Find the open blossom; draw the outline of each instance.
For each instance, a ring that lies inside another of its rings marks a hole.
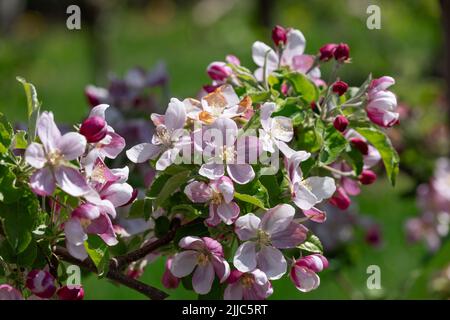
[[[47,299],[51,298],[54,294],[56,292],[55,279],[48,271],[34,269],[28,273],[26,281],[26,285],[29,290],[35,295],[40,298]]]
[[[397,100],[395,94],[385,89],[396,83],[394,79],[387,76],[385,76],[371,81],[368,92],[368,102],[366,107],[367,115],[372,122],[383,127],[390,127],[398,123],[399,115],[397,111]]]
[[[263,129],[259,130],[263,150],[269,152],[273,153],[278,146],[278,141],[288,142],[292,140],[294,133],[293,128],[292,119],[282,116],[270,117],[276,108],[276,104],[272,102],[266,102],[261,107],[261,124]]]
[[[268,210],[261,219],[252,213],[247,214],[236,220],[235,227],[235,231],[241,241],[244,241],[237,250],[233,262],[235,267],[242,272],[249,272],[257,268],[266,274],[269,279],[279,279],[286,273],[287,265],[286,261],[282,253],[279,249],[294,248],[306,239],[307,229],[302,225],[293,221],[295,210],[293,207],[287,204],[282,204]]]
[[[308,292],[318,288],[320,284],[320,279],[317,273],[328,267],[328,260],[323,256],[319,254],[314,254],[303,257],[293,263],[290,275],[293,282],[298,290],[304,292]]]
[[[185,193],[192,202],[197,203],[209,203],[209,217],[205,222],[210,226],[217,226],[222,221],[228,225],[232,224],[238,217],[240,212],[239,206],[233,201],[234,197],[234,188],[232,180],[225,176],[212,181],[208,184],[198,181],[192,182],[186,186]]]
[[[235,270],[232,271],[227,281],[228,285],[224,292],[224,300],[262,300],[266,299],[273,293],[273,289],[271,284],[265,273],[258,269],[245,273]]]
[[[294,29],[290,29],[287,31],[285,44],[280,59],[275,51],[265,43],[258,41],[255,42],[252,47],[252,56],[255,63],[259,68],[255,72],[255,76],[259,82],[267,78],[270,74],[281,66],[288,66],[293,70],[301,73],[305,73],[314,65],[314,57],[304,54],[304,52],[306,41],[303,35],[299,30]],[[319,68],[315,67],[309,73],[312,79],[320,83],[320,76],[321,76]],[[265,71],[263,70],[265,66]]]
[[[255,172],[249,162],[256,161],[257,157],[261,154],[262,150],[259,139],[254,136],[238,137],[238,129],[236,124],[233,120],[225,118],[219,118],[211,127],[211,133],[214,134],[214,141],[203,141],[206,145],[204,151],[208,149],[212,151],[211,157],[209,157],[201,167],[199,171],[200,175],[204,176],[212,180],[216,180],[225,175],[225,171],[237,184],[244,184],[252,181],[255,176]]]
[[[24,300],[24,299],[21,293],[15,288],[10,285],[6,284],[1,284],[0,287],[0,301],[3,300]]]
[[[70,254],[79,260],[83,260],[88,257],[87,253],[84,246],[84,241],[88,240],[88,234],[96,234],[100,236],[107,245],[112,246],[116,245],[118,243],[109,215],[96,206],[88,203],[84,203],[78,207],[72,212],[69,220],[65,222],[64,227],[66,238],[66,246]]]
[[[106,126],[106,132],[103,138],[96,142],[95,143],[95,138],[99,138],[98,135],[102,135],[105,129],[101,129],[99,133],[92,135],[92,139],[94,140],[92,144],[92,149],[87,156],[87,158],[95,159],[99,157],[103,159],[105,158],[115,159],[122,151],[125,147],[126,144],[124,138],[117,134],[111,126],[107,125],[106,121],[105,112],[110,106],[106,104],[101,104],[91,109],[88,119],[97,119],[97,118],[105,120]],[[87,135],[88,137],[91,135]],[[81,133],[81,127],[80,130]]]
[[[311,154],[304,151],[297,151],[286,155],[285,160],[285,167],[287,171],[291,194],[293,202],[302,210],[311,210],[315,205],[332,196],[336,189],[334,179],[330,177],[321,177],[315,176],[304,179],[303,174],[301,170],[300,163],[308,159]]]
[[[152,114],[152,119],[156,126],[156,132],[153,136],[152,143],[145,143],[139,144],[128,150],[126,153],[129,159],[135,163],[141,163],[151,159],[155,159],[161,154],[156,164],[156,169],[162,171],[172,164],[180,153],[183,148],[191,143],[189,135],[184,135],[184,128],[187,118],[184,103],[175,98],[172,98],[164,116]]]
[[[87,193],[89,189],[84,177],[71,165],[70,161],[74,160],[81,156],[85,151],[86,145],[86,138],[78,133],[72,132],[62,135],[56,125],[51,112],[43,112],[40,116],[37,122],[37,133],[42,144],[33,142],[27,148],[25,154],[25,159],[28,164],[37,169],[30,179],[30,184],[33,191],[37,194],[45,196],[53,194],[57,185],[64,191],[73,196],[80,196]]]
[[[194,291],[199,294],[207,294],[210,290],[216,274],[221,282],[224,282],[228,277],[230,273],[229,265],[224,258],[223,250],[221,244],[215,240],[208,237],[199,238],[199,237],[188,236],[180,240],[179,245],[184,251],[176,254],[173,258],[170,270],[173,275],[178,278],[182,278],[189,275],[194,271],[192,278],[192,283]]]

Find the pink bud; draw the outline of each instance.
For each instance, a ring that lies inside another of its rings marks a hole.
[[[230,76],[231,76],[232,72],[231,68],[227,66],[224,62],[212,62],[207,68],[207,72],[209,76],[212,80],[220,81],[224,81]]]
[[[348,119],[343,115],[338,115],[335,119],[333,123],[333,124],[337,131],[343,132],[345,131],[349,123]]]
[[[225,59],[227,63],[233,64],[239,66],[240,64],[240,60],[234,55],[230,55],[232,54],[228,55],[227,55]]]
[[[364,170],[359,177],[359,180],[362,184],[367,185],[374,183],[376,181],[377,177],[376,173],[370,170]]]
[[[46,299],[51,298],[55,292],[56,288],[54,283],[55,279],[49,272],[42,270],[34,269],[28,273],[26,281],[26,286],[32,293],[41,298]]]
[[[166,289],[174,289],[178,287],[179,285],[180,279],[174,276],[170,271],[170,270],[172,263],[172,258],[169,258],[166,260],[165,271],[162,278],[162,283]]]
[[[337,44],[331,43],[330,44],[326,44],[319,49],[320,55],[319,54],[319,59],[322,61],[327,61],[331,59],[333,57]]]
[[[378,225],[373,225],[367,230],[366,231],[365,237],[365,241],[369,244],[376,247],[380,245],[382,241],[382,236],[381,231]]]
[[[350,51],[350,49],[348,45],[344,43],[340,43],[336,48],[334,52],[334,56],[337,61],[341,61],[341,62],[345,61],[349,59]]]
[[[275,45],[278,46],[282,44],[286,44],[287,38],[287,30],[281,26],[278,25],[274,27],[272,31],[272,38]]]
[[[106,121],[101,117],[97,116],[93,116],[86,119],[82,124],[80,128],[80,134],[86,137],[87,141],[90,143],[95,143],[101,140],[106,136],[107,132],[107,126]]]
[[[77,286],[64,286],[59,289],[57,293],[58,296],[60,300],[82,300],[84,297],[84,291],[83,287],[81,285]]]
[[[345,210],[350,206],[351,202],[350,198],[348,196],[342,187],[338,187],[335,193],[329,201],[330,204],[337,207],[342,210]]]
[[[348,89],[348,85],[346,82],[342,81],[338,81],[334,83],[332,87],[332,91],[340,96],[342,96]]]
[[[368,155],[369,150],[367,142],[360,138],[351,138],[350,141],[354,147],[360,151],[363,155]]]
[[[319,254],[313,254],[301,258],[295,262],[295,266],[305,267],[315,272],[321,272],[323,269],[328,268],[328,261],[323,255]]]

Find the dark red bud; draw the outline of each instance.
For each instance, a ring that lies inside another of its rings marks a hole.
[[[86,137],[86,138],[89,143],[93,143],[97,142],[101,140],[106,136],[107,132],[107,126],[106,121],[101,117],[97,116],[93,116],[86,119],[82,124],[80,128],[80,134]]]
[[[332,91],[340,96],[341,96],[344,94],[345,94],[349,87],[347,83],[343,81],[338,81],[334,83],[332,87]]]
[[[333,123],[333,124],[337,131],[343,132],[345,131],[349,123],[348,119],[343,115],[338,115],[335,119]]]
[[[338,187],[334,195],[330,198],[329,203],[338,208],[342,210],[347,210],[351,203],[351,200],[347,194],[342,187]]]
[[[319,49],[319,54],[320,52],[319,59],[322,61],[327,61],[331,59],[333,57],[335,49],[336,49],[337,45],[338,44],[331,43],[330,44],[326,44]]]
[[[367,155],[369,150],[368,151],[368,146],[367,142],[366,142],[360,138],[351,138],[350,141],[354,147],[360,151],[363,155]]]
[[[282,44],[286,44],[287,38],[287,30],[284,28],[278,25],[274,27],[272,31],[272,38],[275,45],[278,46]]]
[[[373,226],[371,226],[366,232],[365,239],[368,244],[376,247],[381,245],[382,239],[382,235],[379,226],[375,225]]]
[[[82,300],[84,297],[84,290],[82,286],[62,286],[57,292],[57,294],[60,300]]]
[[[359,180],[362,184],[367,185],[374,183],[376,181],[377,177],[376,173],[370,170],[364,170],[359,177]]]
[[[341,61],[342,62],[348,60],[350,56],[350,49],[348,45],[344,43],[340,43],[335,49],[334,53],[334,57],[337,61]]]

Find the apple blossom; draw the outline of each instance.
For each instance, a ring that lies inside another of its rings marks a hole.
[[[282,253],[279,249],[293,248],[304,241],[308,230],[304,226],[293,221],[295,210],[293,207],[287,204],[282,204],[266,211],[262,219],[251,213],[241,216],[235,223],[235,231],[239,239],[244,242],[240,245],[235,254],[233,261],[234,266],[241,272],[249,272],[257,268],[266,274],[269,279],[279,279],[286,273],[287,263]]]
[[[372,80],[368,90],[368,102],[366,107],[367,115],[372,122],[383,127],[390,127],[398,123],[399,118],[399,114],[396,110],[397,106],[397,100],[395,94],[385,89],[396,83],[394,79],[385,75],[384,77]]]
[[[258,269],[245,273],[235,270],[232,271],[227,281],[228,285],[224,292],[224,300],[262,300],[266,299],[273,293],[273,289],[271,284],[265,273]]]
[[[29,145],[25,153],[25,159],[28,164],[37,169],[30,178],[30,184],[33,191],[40,195],[51,195],[55,190],[56,184],[64,191],[73,196],[80,196],[87,193],[90,190],[84,178],[74,166],[69,162],[78,158],[85,152],[86,145],[86,141],[85,137],[77,133],[72,132],[62,135],[56,125],[51,112],[43,112],[40,116],[37,122],[37,132],[42,144],[34,142]]]
[[[165,270],[161,281],[164,287],[168,289],[175,289],[179,286],[180,280],[180,279],[174,276],[170,271],[172,263],[172,257],[171,257],[166,260],[165,266]]]
[[[24,300],[24,299],[22,295],[18,290],[10,285],[6,284],[1,284],[0,287],[0,300]]]
[[[193,272],[192,283],[194,291],[199,294],[207,294],[210,290],[216,274],[222,284],[227,279],[230,273],[230,269],[228,264],[224,257],[222,245],[214,239],[207,237],[202,238],[191,236],[187,236],[180,240],[179,245],[184,251],[178,253],[173,257],[170,271],[175,277],[180,278],[187,276]]]
[[[234,195],[234,188],[232,180],[225,176],[223,176],[218,179],[212,181],[208,184],[198,181],[194,181],[187,185],[184,192],[193,203],[209,203],[209,218],[204,221],[210,226],[217,226],[222,221],[226,224],[230,225],[238,218],[240,211],[239,206],[233,201]]]
[[[28,273],[26,281],[26,285],[29,290],[35,295],[40,298],[47,299],[51,298],[54,294],[56,292],[55,279],[48,271],[34,269]]]
[[[328,267],[328,263],[327,259],[323,256],[319,254],[314,254],[303,257],[293,263],[290,275],[293,282],[298,290],[302,292],[308,292],[312,290],[317,289],[320,284],[320,279],[317,273]]]
[[[232,72],[231,68],[226,65],[226,63],[217,61],[216,62],[212,62],[207,68],[207,72],[209,77],[213,80],[220,81],[224,81],[229,77],[231,76]]]
[[[278,147],[278,141],[288,142],[292,140],[294,134],[293,130],[292,119],[282,116],[271,117],[272,113],[276,110],[276,103],[264,103],[261,107],[261,121],[262,129],[259,130],[259,132],[263,150],[273,153]]]

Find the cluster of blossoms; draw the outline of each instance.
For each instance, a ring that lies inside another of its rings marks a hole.
[[[41,113],[36,124],[37,138],[27,146],[24,157],[30,177],[28,186],[44,201],[50,200],[50,249],[64,242],[69,255],[79,260],[91,259],[100,274],[115,263],[120,265],[111,272],[123,272],[125,265],[128,278],[138,278],[145,266],[159,256],[167,256],[162,284],[169,289],[182,285],[198,294],[214,298],[237,299],[266,299],[273,294],[272,282],[287,276],[300,292],[315,290],[320,284],[318,273],[329,267],[320,239],[305,226],[305,222],[325,223],[327,204],[343,209],[350,207],[350,197],[359,194],[361,185],[371,185],[378,177],[372,169],[382,159],[389,179],[394,183],[399,159],[382,128],[393,126],[398,120],[395,95],[386,89],[395,82],[389,77],[368,80],[358,88],[350,86],[336,76],[339,68],[350,62],[350,50],[347,44],[327,44],[315,55],[305,54],[305,39],[301,31],[277,26],[272,33],[275,49],[259,41],[253,43],[252,54],[257,69],[253,72],[241,65],[239,59],[230,55],[225,62],[213,62],[206,69],[213,81],[197,99],[171,99],[164,114],[152,113],[153,134],[125,152],[131,162],[150,166],[156,173],[148,189],[139,193],[128,184],[129,168],[111,169],[106,165],[125,148],[125,140],[111,128],[105,116],[106,104],[96,105],[77,131],[61,135],[50,112]],[[49,265],[51,273],[41,270],[36,279],[26,285],[34,295],[51,298],[57,289],[52,284],[55,266]],[[320,65],[332,62],[334,66],[329,82],[322,80]],[[128,220],[117,216],[118,209],[129,205]],[[6,296],[17,296],[17,292],[11,287],[1,287]],[[63,255],[59,248],[54,255]],[[120,256],[110,261],[109,256]]]
[[[421,211],[420,217],[416,217],[409,219],[406,223],[406,229],[408,237],[411,241],[416,242],[420,240],[424,240],[427,246],[430,251],[435,251],[439,249],[441,245],[442,239],[446,237],[449,233],[450,221],[450,161],[446,158],[439,158],[436,163],[435,171],[433,176],[428,184],[421,184],[417,189],[417,203]]]

